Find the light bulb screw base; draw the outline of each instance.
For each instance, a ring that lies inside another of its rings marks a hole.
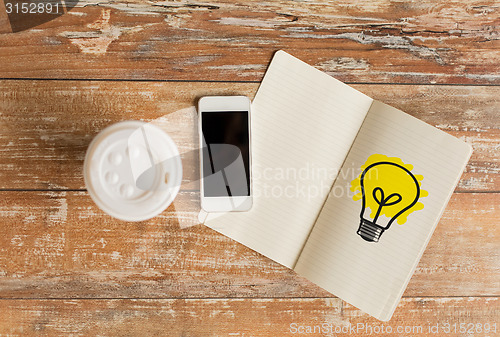
[[[359,235],[365,240],[369,242],[378,242],[381,236],[385,230],[386,229],[376,224],[375,223],[365,219],[361,219],[359,227],[357,233]]]

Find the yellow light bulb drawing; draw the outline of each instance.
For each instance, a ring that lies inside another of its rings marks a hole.
[[[411,171],[414,167],[409,164],[404,164],[400,158],[378,154],[371,155],[362,167],[362,173],[351,182],[351,191],[356,192],[352,200],[362,200],[362,207],[360,215],[360,223],[357,232],[364,240],[371,242],[378,242],[382,234],[389,229],[394,221],[401,225],[405,223],[409,214],[415,211],[423,209],[424,205],[418,201],[420,197],[425,197],[429,194],[421,188],[422,175],[414,175]]]

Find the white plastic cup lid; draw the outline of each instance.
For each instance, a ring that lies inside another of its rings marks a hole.
[[[153,125],[138,121],[126,121],[109,126],[98,134],[89,145],[84,162],[84,177],[86,186],[91,197],[100,208],[111,216],[127,221],[140,221],[149,219],[161,213],[172,203],[180,188],[182,177],[182,165],[177,147],[171,138],[161,129]]]

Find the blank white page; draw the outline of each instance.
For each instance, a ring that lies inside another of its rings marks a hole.
[[[382,321],[390,319],[406,287],[471,154],[471,146],[401,111],[380,102],[375,101],[370,109],[350,152],[308,240],[295,268],[297,272],[325,289]],[[380,154],[401,159],[404,163],[413,165],[412,174],[422,175],[421,189],[428,192],[428,196],[418,199],[424,204],[424,208],[410,213],[405,224],[394,223],[381,236],[379,242],[367,242],[357,232],[360,223],[361,201],[354,201],[352,197],[354,193],[350,190],[352,180],[361,173],[361,167],[372,154]]]
[[[252,104],[251,118],[253,195],[253,207],[249,212],[210,213],[204,224],[290,268],[294,266],[319,212],[373,100],[365,95],[292,56],[279,50],[273,58]]]

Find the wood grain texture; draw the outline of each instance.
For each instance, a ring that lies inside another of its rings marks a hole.
[[[131,335],[206,336],[367,336],[366,330],[349,333],[292,333],[290,323],[305,329],[323,324],[333,328],[362,325],[373,327],[422,327],[423,331],[374,335],[415,336],[497,336],[500,322],[500,204],[500,118],[500,6],[497,0],[347,1],[207,1],[82,0],[69,13],[32,29],[12,34],[0,0],[0,79],[65,79],[61,80],[0,80],[0,336],[70,335],[75,336]],[[378,100],[394,106],[473,145],[474,153],[390,323],[379,322],[269,259],[197,223],[199,205],[195,118],[187,109],[202,95],[241,94],[253,97],[274,51],[283,49]],[[184,179],[181,193],[167,211],[153,220],[131,224],[114,219],[100,211],[86,193],[81,170],[86,149],[92,138],[107,125],[130,119],[159,122],[173,137],[183,154]],[[497,333],[444,331],[445,324],[497,324]],[[439,327],[438,333],[428,331],[429,326]]]
[[[467,335],[459,332],[461,322],[467,328],[479,329],[478,323],[482,325],[480,333],[467,334],[471,336],[494,336],[499,334],[484,332],[484,323],[492,325],[500,319],[499,298],[473,298],[461,297],[459,298],[421,298],[403,299],[391,321],[386,323],[379,322],[353,307],[337,299],[192,299],[166,300],[151,299],[103,300],[0,300],[0,315],[9,320],[10,324],[0,326],[0,334],[11,336],[35,336],[39,335],[62,336],[169,336],[173,337],[190,336],[204,337],[221,336],[357,336],[364,337],[368,335],[393,336],[462,336]],[[457,326],[457,331],[445,332],[446,324]],[[393,334],[383,333],[376,333],[377,329],[392,330]],[[428,329],[438,327],[436,333],[430,333]],[[398,329],[408,329],[406,333],[397,333]],[[334,329],[343,329],[345,333],[336,333]],[[299,329],[305,332],[309,327],[310,333],[298,333]],[[441,313],[440,317],[435,316],[436,311]]]
[[[196,218],[199,210],[199,195],[194,192],[183,192],[166,212],[149,221],[134,223],[120,221],[107,216],[97,208],[86,192],[0,192],[0,298],[206,298],[245,297],[332,297],[328,293],[284,267],[202,225],[181,229],[179,218]],[[500,296],[500,230],[497,225],[500,214],[497,193],[459,193],[454,195],[406,291],[404,296]]]
[[[84,189],[82,166],[86,149],[92,138],[106,126],[122,120],[137,119],[148,121],[160,120],[177,143],[183,155],[185,188],[197,189],[198,171],[197,136],[194,113],[187,111],[177,112],[196,103],[196,98],[204,95],[225,94],[242,94],[253,97],[259,85],[252,83],[144,82],[54,81],[0,81],[0,189]],[[499,150],[500,126],[498,115],[500,104],[500,88],[492,86],[375,85],[354,85],[354,87],[374,98],[395,106],[414,116],[472,144],[474,152],[458,187],[457,191],[500,191],[500,165]]]
[[[278,49],[283,49],[312,64],[344,81],[355,82],[443,83],[500,84],[499,13],[500,9],[496,0],[452,1],[446,0],[404,1],[376,0],[369,3],[350,1],[267,1],[251,2],[229,1],[153,1],[131,0],[126,1],[82,0],[67,14],[35,28],[17,33],[0,35],[0,78],[69,78],[221,80],[260,80],[273,53]]]
[[[11,28],[5,6],[3,1],[1,2],[0,3],[0,34],[5,33],[9,33],[11,32]]]

